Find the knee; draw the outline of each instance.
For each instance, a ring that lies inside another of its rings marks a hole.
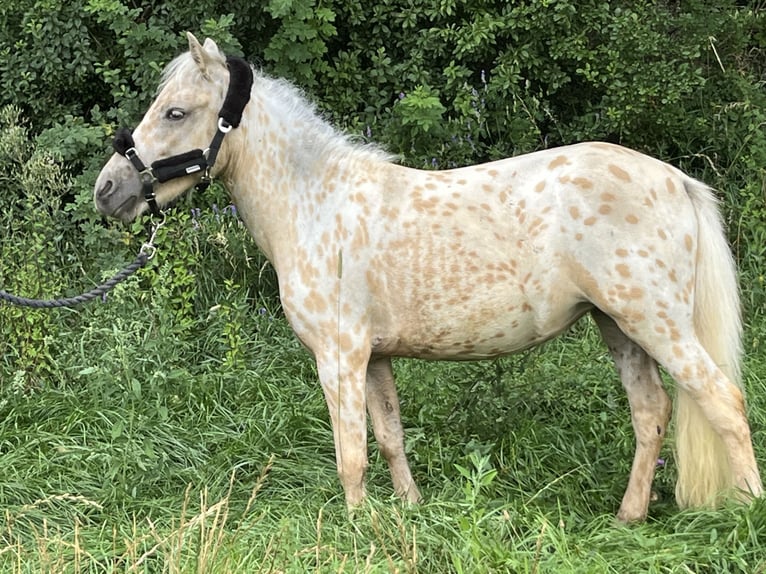
[[[376,442],[380,451],[387,460],[389,460],[393,457],[395,457],[403,452],[403,437],[384,431],[375,433]]]

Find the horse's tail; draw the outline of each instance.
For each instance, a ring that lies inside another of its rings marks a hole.
[[[696,211],[698,232],[698,245],[693,316],[694,326],[698,340],[727,377],[741,388],[740,362],[742,351],[742,328],[738,284],[735,264],[727,242],[718,203],[709,187],[688,177],[684,185]],[[730,489],[734,484],[726,448],[697,404],[686,390],[678,388],[675,409],[676,429],[676,460],[678,468],[678,479],[676,487],[676,499],[680,507],[697,507],[714,505],[721,494]]]

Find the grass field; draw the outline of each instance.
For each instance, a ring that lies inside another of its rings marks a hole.
[[[335,471],[331,430],[312,360],[296,341],[273,300],[257,295],[272,278],[230,238],[223,247],[208,241],[200,250],[195,276],[189,280],[177,270],[187,263],[169,243],[147,275],[118,288],[104,304],[44,313],[55,330],[46,343],[49,370],[35,378],[22,371],[11,372],[0,393],[0,573],[75,572],[466,572],[711,572],[766,573],[766,502],[711,511],[679,511],[673,502],[674,464],[670,442],[658,463],[654,502],[647,523],[625,527],[613,522],[627,479],[634,447],[627,402],[604,346],[587,319],[560,339],[521,355],[482,363],[396,362],[408,454],[425,502],[409,507],[394,499],[386,466],[371,440],[368,480],[369,501],[349,520]],[[745,376],[756,452],[763,469],[766,425],[766,319],[750,309],[746,334]],[[234,260],[251,263],[245,277],[235,263],[218,284],[201,270],[224,250]],[[175,301],[186,291],[160,288],[185,283],[198,301]],[[147,277],[156,278],[151,289],[143,288]],[[174,315],[172,307],[194,309]]]

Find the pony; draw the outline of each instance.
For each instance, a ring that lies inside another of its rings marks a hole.
[[[129,222],[154,204],[167,205],[195,183],[215,176],[221,180],[256,243],[276,270],[282,307],[294,333],[314,357],[332,425],[337,468],[349,509],[364,501],[367,462],[367,411],[380,449],[389,466],[395,493],[409,502],[421,500],[405,454],[399,405],[390,358],[395,357],[452,360],[486,359],[517,352],[556,336],[589,312],[611,354],[628,398],[636,443],[630,476],[617,516],[622,522],[642,521],[647,515],[655,466],[673,409],[658,372],[659,365],[676,381],[675,431],[678,478],[675,496],[680,507],[713,506],[726,497],[745,501],[761,495],[762,487],[747,420],[740,371],[742,329],[736,271],[713,190],[668,164],[624,147],[600,142],[579,143],[473,166],[440,171],[417,170],[400,165],[380,149],[356,143],[326,123],[295,87],[225,56],[210,38],[202,44],[188,33],[188,50],[166,66],[158,95],[133,133],[123,133],[94,185],[95,205],[102,214]],[[150,169],[140,157],[152,159]]]

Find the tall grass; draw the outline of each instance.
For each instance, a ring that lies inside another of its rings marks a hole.
[[[59,327],[55,376],[32,387],[4,386],[0,414],[0,572],[568,572],[766,572],[766,504],[704,512],[679,512],[672,501],[674,474],[672,452],[666,449],[657,470],[656,499],[645,524],[623,527],[612,520],[627,480],[633,446],[627,402],[595,329],[586,320],[561,339],[522,355],[492,362],[455,364],[398,361],[396,365],[411,466],[427,500],[420,506],[407,506],[394,499],[384,461],[372,445],[368,503],[349,520],[333,462],[332,434],[310,356],[299,346],[277,309],[265,309],[255,290],[230,286],[207,294],[216,304],[199,310],[196,326],[183,325],[145,300],[131,283],[102,303],[68,314]],[[766,363],[757,353],[748,355],[744,370],[756,451],[763,466]],[[766,324],[749,325],[746,344],[763,340]]]

